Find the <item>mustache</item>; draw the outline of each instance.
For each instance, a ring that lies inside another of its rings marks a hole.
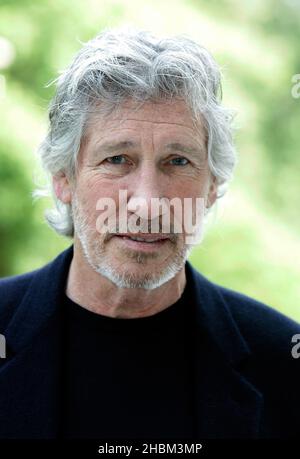
[[[116,225],[109,227],[108,224],[104,232],[105,236],[104,241],[111,239],[113,236],[126,233],[131,233],[136,235],[143,234],[152,234],[157,236],[160,235],[169,238],[171,242],[176,242],[178,238],[178,233],[175,233],[174,228],[171,224],[167,227],[163,227],[161,222],[155,226],[155,231],[153,231],[153,223],[151,226],[151,221],[148,221],[139,226],[139,230],[137,232],[137,228],[131,228],[129,224],[125,229],[124,227],[120,228],[120,224],[116,222]]]

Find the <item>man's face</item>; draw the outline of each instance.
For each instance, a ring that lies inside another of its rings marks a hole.
[[[195,128],[190,113],[183,101],[162,101],[158,103],[147,102],[138,108],[130,99],[111,114],[93,118],[79,154],[79,166],[72,199],[75,233],[75,241],[79,242],[87,261],[92,268],[120,287],[143,288],[153,289],[163,284],[175,276],[183,267],[189,251],[184,232],[175,234],[172,229],[172,222],[169,233],[165,233],[161,225],[157,234],[149,233],[157,241],[142,242],[131,240],[130,235],[136,237],[142,234],[133,234],[129,231],[103,231],[95,224],[100,213],[96,206],[99,198],[112,198],[116,204],[117,216],[119,211],[119,190],[127,190],[127,217],[136,213],[135,198],[142,198],[144,204],[139,209],[148,228],[155,217],[162,223],[162,215],[151,213],[151,198],[178,198],[183,202],[183,198],[202,198],[207,199],[212,192],[210,175],[207,162],[207,154],[204,128]],[[143,235],[146,233],[143,226]]]

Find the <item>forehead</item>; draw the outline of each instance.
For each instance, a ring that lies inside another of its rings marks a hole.
[[[192,116],[185,102],[181,100],[149,101],[142,103],[138,103],[131,100],[127,100],[114,111],[109,117],[109,121],[115,120],[130,119],[140,121],[164,123],[171,123],[176,122],[184,124],[182,125],[192,126]]]
[[[86,133],[87,137],[91,140],[93,138],[99,140],[110,135],[117,135],[125,131],[133,134],[136,133],[141,134],[143,131],[154,130],[159,133],[186,134],[190,137],[191,135],[205,139],[205,133],[203,123],[195,123],[194,119],[190,110],[186,103],[182,100],[175,99],[171,100],[148,101],[143,103],[139,103],[130,99],[124,102],[114,110],[108,114],[94,114],[91,118]]]

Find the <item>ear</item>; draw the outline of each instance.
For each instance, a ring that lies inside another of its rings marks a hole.
[[[217,198],[217,189],[218,189],[217,185],[217,181],[216,177],[211,174],[210,175],[210,183],[207,198],[207,206],[205,207],[209,208],[214,204]]]
[[[62,202],[66,204],[70,204],[72,200],[72,189],[70,180],[69,180],[64,172],[60,172],[55,175],[52,178],[54,191],[57,198]]]

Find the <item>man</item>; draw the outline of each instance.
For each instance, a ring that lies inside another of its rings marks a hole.
[[[40,149],[44,168],[51,176],[56,209],[47,214],[48,223],[59,233],[74,238],[74,244],[46,266],[33,272],[1,280],[0,331],[6,339],[6,358],[0,360],[0,437],[5,438],[199,439],[208,438],[291,438],[299,434],[299,362],[291,353],[293,336],[300,333],[299,325],[259,302],[214,284],[197,272],[186,260],[194,241],[199,240],[205,215],[223,193],[233,171],[235,156],[231,135],[231,114],[219,101],[220,73],[216,63],[206,50],[185,37],[158,39],[145,32],[119,29],[106,31],[85,45],[57,82],[57,91],[50,108],[50,129]],[[196,219],[197,226],[187,225],[189,217]]]

